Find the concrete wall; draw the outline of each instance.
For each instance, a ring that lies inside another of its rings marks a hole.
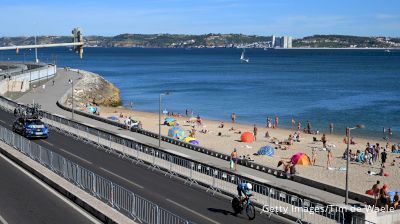
[[[0,94],[4,94],[8,91],[13,92],[25,92],[29,90],[30,83],[34,83],[39,81],[41,80],[45,80],[52,77],[56,74],[56,69],[57,71],[56,65],[47,65],[47,66],[36,69],[26,71],[22,74],[16,76],[12,76],[10,80],[8,78],[0,80]]]

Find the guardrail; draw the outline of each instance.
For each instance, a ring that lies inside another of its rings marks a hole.
[[[230,156],[204,147],[184,142],[180,140],[161,135],[161,140],[169,143],[211,156],[228,161],[232,159]],[[238,164],[243,166],[281,178],[286,176],[286,173],[282,170],[267,166],[263,165],[244,159],[238,158]],[[307,185],[319,186],[317,188],[336,194],[343,195],[345,194],[345,190],[341,188],[335,186],[329,185],[313,180],[308,179],[300,176],[294,175],[291,180]],[[74,113],[96,120],[116,126],[116,127],[125,128],[124,124],[78,110],[74,110]],[[349,192],[349,196],[353,199],[358,201],[365,202],[368,204],[374,204],[374,198],[354,192]],[[160,134],[152,132],[143,129],[133,128],[131,131],[154,138],[158,139]],[[68,111],[72,111],[72,109],[63,105],[63,104],[58,101],[56,101],[57,106],[64,110]],[[65,102],[66,93],[60,100],[61,102]]]
[[[179,140],[164,136],[161,136],[161,140],[179,146],[183,147],[215,157],[225,160],[229,161],[231,159],[229,155],[217,152],[200,146],[187,143]],[[286,174],[283,171],[269,167],[258,164],[244,159],[238,159],[238,164],[252,168],[269,174],[272,174],[278,177],[282,177]],[[124,124],[117,122],[98,116],[94,115],[78,110],[74,110],[74,113],[91,118],[92,119],[96,120],[116,126],[121,128],[125,128]],[[133,131],[153,138],[159,138],[159,134],[142,129],[135,128],[131,130]],[[72,109],[63,105],[63,104],[58,101],[55,103],[62,109],[68,111],[72,111]]]
[[[179,224],[190,223],[189,221],[160,207],[156,204],[143,198],[136,194],[86,169],[58,154],[20,136],[0,125],[0,140],[13,147],[19,151],[52,171],[63,178],[94,196],[131,218],[142,223],[159,224],[164,224],[175,223]]]
[[[297,221],[313,223],[350,223],[352,219],[363,215],[351,212],[346,209],[307,197],[299,194],[289,193],[283,189],[278,188],[237,174],[224,169],[219,168],[177,155],[172,154],[157,148],[95,128],[45,112],[43,113],[44,121],[60,132],[66,133],[81,140],[89,142],[109,152],[117,153],[124,158],[133,159],[138,163],[143,163],[147,164],[149,168],[163,170],[167,176],[178,176],[186,179],[186,184],[200,184],[207,187],[207,191],[214,193],[218,192],[222,192],[229,195],[236,195],[236,187],[238,183],[246,182],[253,184],[256,202],[256,205],[264,211],[270,213],[273,208],[276,213],[292,217]],[[4,98],[0,98],[0,104],[11,112],[17,104],[10,100]]]

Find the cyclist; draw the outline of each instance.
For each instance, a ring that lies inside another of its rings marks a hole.
[[[246,197],[249,197],[253,195],[252,191],[251,193],[252,188],[252,184],[250,183],[239,183],[237,187],[238,195],[240,199],[240,205],[243,202]],[[242,193],[243,193],[245,197],[242,198]]]

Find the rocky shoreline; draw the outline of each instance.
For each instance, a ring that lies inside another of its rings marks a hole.
[[[122,105],[122,101],[120,95],[120,90],[116,86],[99,75],[91,72],[81,70],[77,70],[78,74],[82,76],[74,86],[74,103],[75,107],[83,109],[90,105],[94,106],[98,106],[117,107]],[[67,107],[72,107],[72,97],[69,92],[64,103]]]

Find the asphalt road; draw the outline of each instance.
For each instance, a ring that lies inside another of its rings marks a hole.
[[[60,224],[65,223],[101,223],[74,204],[53,190],[39,180],[33,177],[13,163],[2,155],[0,155],[0,223],[6,224],[19,223],[41,224],[44,223],[56,223]]]
[[[198,223],[286,223],[289,221],[281,218],[281,217],[261,215],[258,212],[255,220],[249,221],[244,214],[236,216],[233,215],[230,203],[230,199],[222,196],[213,196],[202,188],[193,185],[190,187],[184,184],[182,180],[172,179],[157,171],[152,171],[144,166],[136,164],[98,149],[90,144],[86,144],[71,137],[52,131],[49,138],[45,140],[33,140],[38,144],[53,151],[98,174],[118,184],[172,212],[191,221]],[[14,116],[5,112],[0,110],[0,124],[10,129],[15,118]]]

